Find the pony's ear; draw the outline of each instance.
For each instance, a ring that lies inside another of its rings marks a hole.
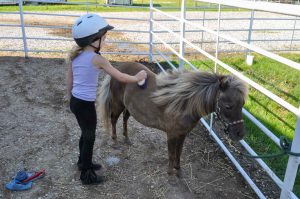
[[[220,82],[219,86],[221,91],[225,91],[228,87],[229,83],[228,78],[227,76],[220,76],[219,79],[219,84]]]

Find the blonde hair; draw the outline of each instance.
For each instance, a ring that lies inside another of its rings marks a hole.
[[[68,64],[70,63],[83,51],[84,47],[81,47],[77,45],[74,45],[70,51],[69,50],[68,55],[66,61]]]

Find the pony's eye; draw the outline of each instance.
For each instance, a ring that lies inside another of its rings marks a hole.
[[[233,107],[229,105],[225,105],[225,107],[227,110],[231,110],[232,108]]]

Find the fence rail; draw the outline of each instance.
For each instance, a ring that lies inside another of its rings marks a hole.
[[[245,34],[244,38],[238,39],[243,42],[252,43],[257,42],[257,45],[259,45],[270,51],[279,52],[277,51],[288,52],[299,51],[300,39],[299,28],[296,24],[298,18],[278,17],[273,18],[263,17],[238,17],[236,18],[230,17],[228,18],[220,18],[220,21],[228,23],[236,21],[251,21],[255,22],[270,21],[286,21],[291,23],[294,22],[292,26],[288,28],[283,27],[273,28],[253,28],[248,27],[244,28],[234,28],[226,27],[219,30],[222,33],[230,32],[230,34],[238,34],[242,35]],[[61,29],[70,30],[70,26],[54,26],[22,24],[14,24],[0,23],[0,27],[21,27],[25,32],[25,36],[21,38],[17,37],[0,36],[0,40],[19,39],[25,43],[27,39],[32,39],[32,37],[26,37],[26,30],[29,28],[52,29]],[[72,14],[27,12],[22,12],[23,18],[27,16],[37,16],[60,17],[78,17],[80,14]],[[203,11],[203,17],[195,18],[187,18],[186,21],[197,23],[203,22],[208,23],[219,20],[217,18],[205,16],[205,8]],[[114,17],[106,16],[105,19],[111,20],[132,21],[150,23],[148,18],[141,19],[125,17]],[[269,32],[274,32],[285,35],[283,38],[261,38],[254,37],[255,34],[266,34]],[[204,38],[202,33],[202,39],[198,41],[193,41],[194,44],[200,43],[202,45],[210,46],[216,42],[212,39],[208,38]],[[149,34],[149,30],[144,30],[116,29],[115,32],[130,33],[142,33]],[[71,40],[67,38],[41,37],[34,37],[34,39],[40,38],[39,40],[47,41],[51,40],[71,42]],[[153,20],[160,22],[175,22],[179,19],[169,18],[156,18]],[[206,32],[197,26],[197,29],[186,29],[185,33],[201,33]],[[219,51],[222,52],[241,52],[246,51],[241,49],[228,49],[224,48]],[[3,15],[20,15],[20,12],[0,12],[0,17]],[[145,39],[141,44],[150,46],[149,40]],[[163,34],[169,32],[164,30],[159,30],[154,32]],[[226,39],[222,40],[220,37],[219,43],[228,43]],[[180,42],[176,43],[168,42],[166,43],[180,46]],[[173,32],[180,33],[180,29],[172,29]],[[0,47],[0,51],[5,51],[10,49]],[[29,46],[26,52],[33,52]],[[55,52],[67,51],[65,50],[51,50]],[[283,44],[285,41],[289,41],[289,45]],[[105,6],[101,4],[97,4],[97,6]],[[116,44],[122,44],[120,40],[120,43],[114,42]],[[265,44],[270,47],[265,48]],[[60,4],[64,4],[61,1]],[[247,32],[249,36],[246,36]],[[133,41],[132,44],[136,44]],[[139,7],[134,7],[138,9]]]

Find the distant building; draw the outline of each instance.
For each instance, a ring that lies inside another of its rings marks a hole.
[[[299,0],[255,0],[257,1],[261,1],[272,2],[276,3],[291,4],[299,4]]]
[[[33,2],[26,1],[28,2],[23,2],[23,4],[39,4],[51,2],[67,2],[67,0],[39,0],[36,2],[31,1]],[[19,1],[20,0],[0,0],[0,5],[18,5]]]
[[[134,0],[106,0],[106,4],[121,5],[132,5],[133,1]]]
[[[17,5],[19,1],[20,0],[0,0],[0,5]]]

